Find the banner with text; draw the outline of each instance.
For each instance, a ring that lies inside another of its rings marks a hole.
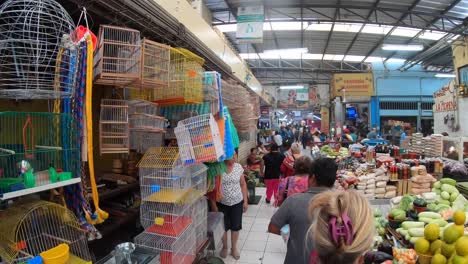
[[[330,112],[328,107],[321,107],[320,114],[321,112],[321,132],[327,133],[329,132],[330,120]]]
[[[350,97],[368,97],[373,96],[374,92],[374,88],[373,73],[346,73],[344,74],[334,74],[331,83],[331,93],[333,97],[339,97],[339,96],[347,98]]]
[[[451,81],[433,94],[434,100],[433,111],[436,112],[442,112],[453,111],[458,109],[458,105],[457,100],[458,93],[455,87],[454,82],[455,81]]]
[[[236,38],[239,43],[263,43],[263,32],[264,14],[264,10],[263,6],[246,6],[244,7],[239,7],[237,17],[237,27]]]

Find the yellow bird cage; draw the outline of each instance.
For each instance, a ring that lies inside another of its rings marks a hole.
[[[175,105],[191,103],[199,103],[203,102],[203,70],[202,66],[204,63],[204,59],[185,49],[181,48],[171,48],[170,53],[170,72],[169,89],[165,88],[156,88],[155,93],[155,101],[162,105]]]
[[[92,264],[92,259],[87,244],[87,239],[86,232],[80,226],[74,214],[66,208],[58,204],[42,201],[37,201],[25,200],[16,204],[12,207],[0,213],[0,258],[7,263],[23,263],[30,259],[41,256],[45,263],[49,260],[62,258],[66,264]]]

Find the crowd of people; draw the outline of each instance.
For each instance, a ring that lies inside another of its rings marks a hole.
[[[237,242],[242,225],[242,214],[248,209],[247,198],[247,190],[245,180],[240,175],[249,171],[255,171],[260,181],[266,184],[266,193],[265,202],[278,208],[268,226],[268,232],[280,235],[284,227],[289,227],[289,236],[287,244],[287,252],[284,263],[362,263],[362,256],[372,247],[373,229],[368,227],[373,225],[373,216],[367,199],[353,191],[333,191],[336,179],[338,166],[333,159],[319,158],[313,160],[307,155],[302,155],[302,149],[308,146],[309,139],[303,140],[304,136],[317,143],[331,140],[326,134],[316,131],[312,134],[306,127],[302,132],[295,128],[289,127],[284,127],[273,136],[273,142],[267,148],[263,143],[259,143],[257,147],[250,150],[250,154],[243,168],[235,159],[226,161],[227,172],[222,177],[222,186],[223,196],[222,200],[212,204],[212,210],[224,212],[225,232],[223,239],[223,247],[219,255],[224,258],[228,255],[227,232],[231,231],[231,255],[236,259],[240,258]],[[357,142],[359,137],[353,129],[345,130],[341,136],[344,141]],[[372,137],[375,131],[371,131],[367,137]]]

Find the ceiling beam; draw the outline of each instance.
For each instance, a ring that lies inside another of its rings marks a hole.
[[[354,45],[359,36],[366,25],[366,23],[362,23],[361,27],[358,32],[357,32],[348,46],[346,50],[342,59],[342,63],[348,54]],[[372,15],[374,11],[377,7],[381,0],[376,0],[376,1],[374,4],[374,8],[370,11],[365,19],[365,21],[368,21]]]
[[[422,0],[415,0],[410,7],[409,7],[407,12],[402,14],[395,24],[396,24],[385,36],[381,38],[379,42],[369,51],[361,62],[363,62],[370,56],[374,53],[376,49],[378,49],[391,34],[396,30],[398,26],[397,26],[402,20],[406,19],[406,18],[410,13]]]
[[[331,37],[333,33],[335,25],[335,22],[334,23],[333,21],[331,29],[327,37],[326,43],[322,53],[322,56],[321,61],[323,62],[324,57],[327,51]],[[335,11],[334,18],[334,22],[335,20],[336,21],[339,16],[339,8],[336,8]],[[337,4],[340,5],[341,0],[338,0]]]
[[[449,11],[461,2],[463,0],[455,0],[441,12],[442,15],[446,15]],[[429,22],[425,25],[425,27],[429,27],[438,21],[441,18],[435,17]],[[407,41],[406,42],[407,45],[419,37],[423,32],[421,31],[413,37]],[[395,51],[384,60],[385,62],[390,59],[397,54],[397,51]]]
[[[412,14],[417,15],[432,17],[437,20],[443,18],[448,18],[454,21],[460,21],[464,19],[454,16],[448,15],[442,11],[443,12],[432,12],[417,10],[413,10],[409,11],[408,8],[384,7],[381,6],[375,9],[375,11],[382,11],[400,13],[404,13],[410,15]],[[374,9],[372,5],[364,5],[342,4],[338,5],[334,4],[326,4],[308,3],[304,3],[302,8],[311,9],[321,8],[330,9],[334,9],[338,8],[343,9],[348,9],[369,10]],[[270,3],[264,2],[264,9],[281,8],[285,9],[290,8],[300,8],[302,4],[286,3],[288,4]],[[224,12],[231,11],[228,9],[214,9],[210,11],[214,13],[219,12]],[[332,18],[324,14],[320,14],[326,17]],[[313,12],[317,12],[318,11],[310,10]],[[462,0],[455,0],[460,1]]]

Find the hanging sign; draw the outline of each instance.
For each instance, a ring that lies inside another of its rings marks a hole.
[[[320,110],[321,116],[321,130],[322,132],[327,133],[329,132],[330,124],[330,115],[329,108],[327,107],[321,107],[321,112]]]
[[[433,110],[435,112],[443,112],[458,110],[457,97],[458,94],[455,88],[453,80],[443,87],[435,92],[433,95],[434,99],[434,103]]]
[[[309,90],[307,86],[303,86],[306,88],[300,89],[295,89],[285,90],[279,89],[278,92],[278,97],[277,106],[278,108],[299,109],[305,109],[309,107]]]
[[[236,38],[239,43],[263,43],[263,30],[264,14],[264,10],[263,6],[246,6],[244,7],[239,7],[237,17],[237,29]]]
[[[334,97],[366,97],[373,96],[374,90],[373,73],[347,73],[345,74],[334,74],[331,84],[331,92]]]

